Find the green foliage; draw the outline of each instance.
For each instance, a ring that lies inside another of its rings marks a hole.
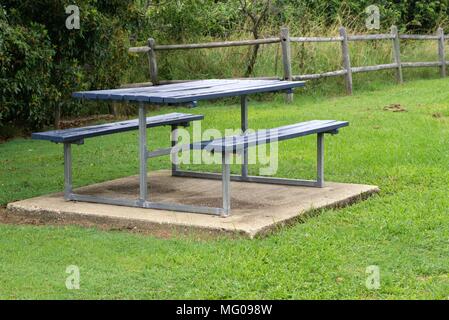
[[[375,1],[365,0],[272,0],[269,17],[262,27],[266,30],[278,30],[281,25],[288,24],[292,30],[307,32],[319,25],[327,27],[341,24],[352,29],[365,29],[366,7],[375,4],[380,8],[382,30],[387,31],[392,24],[396,24],[404,31],[412,31],[429,32],[433,31],[440,25],[448,24],[449,8],[449,0],[414,1],[408,0],[403,1],[381,0]],[[246,1],[248,7],[259,6],[266,1],[243,0],[181,0],[179,1],[154,1],[150,4],[146,1],[137,1],[142,9],[147,11],[150,34],[156,38],[174,41],[191,40],[201,37],[227,37],[233,34],[246,31],[249,18],[244,15],[242,8],[242,2]],[[149,35],[140,33],[139,39],[144,40]]]
[[[374,1],[370,0],[325,0],[321,1],[311,0],[275,0],[273,6],[278,15],[272,15],[271,23],[276,25],[280,22],[297,24],[299,22],[305,30],[311,26],[317,25],[319,23],[327,26],[331,26],[335,24],[341,24],[351,28],[363,28],[365,24],[365,8],[371,5],[376,5],[380,8],[381,18],[381,26],[382,30],[387,30],[392,24],[396,24],[404,31],[414,31],[429,32],[435,30],[439,25],[448,24],[449,6],[449,0],[428,0],[424,1],[408,0],[399,1],[383,0]]]
[[[33,22],[28,26],[14,26],[9,24],[4,11],[0,7],[0,88],[1,92],[0,99],[0,124],[13,120],[17,122],[39,126],[46,123],[52,114],[51,101],[57,99],[58,95],[57,89],[51,82],[51,69],[55,54],[49,38],[44,26]]]
[[[2,46],[2,90],[8,94],[2,97],[2,121],[23,122],[34,129],[53,122],[52,112],[61,106],[64,115],[78,114],[82,109],[82,105],[70,98],[72,92],[83,89],[112,87],[118,86],[127,64],[128,32],[124,25],[132,25],[135,12],[129,6],[133,5],[133,0],[123,1],[98,1],[94,0],[72,1],[55,0],[27,1],[6,0],[1,2],[4,7],[0,37],[5,39]],[[65,11],[65,7],[70,4],[79,5],[81,16],[81,30],[68,30],[64,24],[68,16]]]
[[[223,0],[219,1],[215,0],[184,0],[182,1],[169,1],[157,2],[148,6],[146,14],[149,22],[149,28],[153,31],[152,36],[166,39],[179,41],[207,36],[214,37],[224,37],[228,36],[233,32],[238,29],[242,22],[239,8],[238,1],[234,0],[227,1]],[[148,34],[143,36],[148,38]]]

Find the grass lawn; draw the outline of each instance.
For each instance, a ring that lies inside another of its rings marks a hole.
[[[321,98],[301,95],[298,89],[294,105],[284,105],[281,95],[271,102],[251,102],[250,107],[250,126],[255,129],[314,119],[349,120],[352,125],[326,141],[326,180],[379,185],[382,191],[379,195],[344,209],[323,211],[318,215],[266,238],[253,240],[237,239],[197,240],[192,236],[161,239],[136,234],[69,227],[0,225],[0,299],[55,298],[59,299],[106,298],[181,298],[328,299],[448,299],[449,294],[449,80],[443,79],[417,81],[366,92],[357,92],[353,97]],[[63,158],[61,145],[22,139],[17,139],[0,145],[0,205],[17,200],[61,190],[63,183]],[[137,133],[133,132],[87,140],[84,146],[74,148],[75,185],[79,186],[138,173]],[[314,136],[282,143],[279,176],[311,178],[314,171]],[[205,114],[203,129],[216,127],[222,129],[239,126],[239,105],[201,104],[198,109],[181,111]],[[66,290],[66,267],[70,265],[78,265],[81,271],[81,290]],[[368,290],[365,285],[366,267],[376,265],[380,268],[381,286],[379,290]],[[169,137],[168,128],[149,130],[152,144],[163,146],[168,144]],[[163,158],[150,161],[151,169],[169,168],[169,159]],[[407,111],[395,112],[383,108],[398,103]],[[169,112],[163,108],[155,113]]]

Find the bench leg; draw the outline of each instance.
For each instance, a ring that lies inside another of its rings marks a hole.
[[[324,133],[319,133],[317,136],[317,186],[320,187],[324,187]]]
[[[71,144],[69,143],[64,143],[64,197],[66,201],[70,200],[70,197],[72,193],[72,161]]]
[[[223,212],[222,217],[226,217],[230,215],[231,206],[231,202],[230,179],[230,154],[228,153],[222,153],[222,186],[223,208]]]
[[[241,129],[244,134],[248,129],[248,100],[246,95],[245,95],[241,97]],[[244,147],[243,156],[242,173],[242,177],[247,177],[248,175],[248,149]]]
[[[179,169],[178,160],[179,162],[178,152],[174,153],[172,151],[171,155],[172,171],[172,176],[176,175],[175,174]],[[171,145],[173,149],[177,144],[178,142],[178,130],[177,132],[178,127],[176,125],[172,125],[174,126],[171,126]]]
[[[140,200],[143,204],[148,198],[148,192],[147,159],[147,139],[146,116],[146,107],[144,103],[139,104],[139,147],[140,169],[140,175],[139,179],[140,191]]]

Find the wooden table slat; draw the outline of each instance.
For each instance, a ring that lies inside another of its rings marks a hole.
[[[254,133],[240,136],[225,137],[211,141],[205,141],[192,144],[194,149],[204,149],[217,151],[230,150],[235,151],[239,149],[243,149],[243,146],[255,146],[259,144],[285,140],[297,137],[320,133],[321,132],[331,132],[340,128],[348,126],[349,122],[345,121],[327,120],[314,120],[312,121],[304,122],[267,130],[260,130]]]
[[[117,122],[84,127],[50,131],[37,133],[32,133],[32,138],[36,140],[46,140],[59,143],[75,141],[81,140],[87,138],[134,130],[137,130],[139,125],[137,119],[131,120]],[[179,125],[191,122],[192,121],[201,120],[205,117],[202,115],[198,115],[178,113],[172,113],[168,114],[160,115],[146,118],[148,128],[169,125]]]
[[[129,101],[151,103],[180,103],[234,96],[263,92],[272,92],[286,90],[304,86],[304,82],[295,81],[265,80],[228,80],[213,79],[209,80],[202,80],[168,85],[137,88],[132,88],[108,90],[101,90],[81,92],[74,92],[73,97],[83,99],[102,100]]]

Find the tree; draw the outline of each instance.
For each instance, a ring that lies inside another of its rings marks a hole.
[[[245,16],[250,19],[251,23],[250,31],[255,39],[259,39],[260,35],[260,30],[263,23],[267,19],[271,6],[271,0],[260,1],[258,0],[240,0],[241,9]],[[257,59],[260,46],[259,44],[253,46],[245,74],[247,77],[253,74],[254,69]]]

